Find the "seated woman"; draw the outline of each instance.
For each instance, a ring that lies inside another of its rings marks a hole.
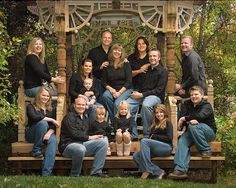
[[[132,117],[131,117],[129,104],[124,100],[125,101],[121,101],[118,107],[117,113],[115,119],[114,117],[113,126],[116,133],[115,137],[116,141],[117,155],[120,156],[128,156],[130,155],[131,141],[131,135],[132,129],[135,124],[134,118]]]
[[[51,92],[52,96],[57,94],[54,83],[64,83],[65,80],[61,77],[60,76],[54,77],[51,76],[46,63],[45,58],[45,47],[44,43],[42,39],[38,37],[34,37],[29,44],[27,52],[27,54],[25,62],[25,75],[24,82],[25,94],[30,97],[32,97],[36,95],[41,86],[46,85],[44,84],[49,83],[51,87]]]
[[[89,95],[90,91],[85,91],[84,88],[84,80],[87,78],[89,78],[93,80],[93,83],[97,83],[96,79],[92,74],[93,65],[92,64],[92,60],[88,59],[84,59],[82,62],[81,66],[78,73],[73,73],[69,83],[69,94],[71,98],[71,103],[74,103],[74,100],[80,95],[90,96]],[[95,112],[96,108],[96,105],[100,105],[98,103],[94,103],[96,104],[91,106],[90,107],[86,113],[88,113],[91,121],[93,122],[96,118]],[[96,84],[94,84],[94,89],[95,87],[97,91],[98,90]]]
[[[42,147],[46,145],[46,148],[43,163],[42,172],[42,176],[47,176],[51,175],[53,168],[55,160],[57,145],[57,141],[55,133],[56,129],[60,124],[55,120],[55,109],[52,109],[51,104],[51,97],[50,90],[45,87],[41,87],[35,97],[34,103],[27,106],[27,112],[28,122],[26,134],[26,140],[29,142],[34,143],[32,154],[33,157],[43,157],[42,151]]]
[[[148,138],[144,138],[141,140],[140,151],[135,153],[134,152],[133,158],[134,160],[137,164],[139,168],[139,171],[142,172],[141,179],[145,179],[151,176],[158,179],[162,179],[165,174],[165,171],[161,169],[151,161],[151,158],[156,157],[163,157],[171,155],[172,150],[173,128],[171,122],[167,120],[167,114],[166,107],[162,104],[158,104],[154,109],[154,115],[155,117],[152,124],[151,129],[150,137]]]
[[[108,111],[111,122],[112,122],[114,118],[114,114],[116,114],[117,108],[119,104],[122,100],[126,100],[131,95],[132,75],[131,68],[129,63],[125,62],[125,53],[123,48],[120,44],[116,44],[111,47],[111,48],[108,55],[109,64],[110,65],[103,69],[102,74],[102,83],[106,90],[103,94],[102,98],[105,107]]]

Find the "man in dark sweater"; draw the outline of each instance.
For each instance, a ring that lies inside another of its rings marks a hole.
[[[109,65],[108,58],[108,54],[112,41],[112,34],[110,31],[106,30],[102,32],[101,37],[102,44],[97,47],[91,49],[88,54],[87,58],[91,59],[93,63],[93,74],[97,79],[97,83],[94,83],[98,85],[100,96],[98,99],[98,102],[102,104],[103,104],[102,97],[101,97],[105,89],[102,85],[101,82],[101,73],[103,69]]]
[[[204,92],[202,88],[198,86],[193,86],[190,90],[190,100],[184,103],[181,110],[181,117],[178,122],[178,128],[182,127],[185,122],[186,130],[179,139],[178,146],[174,159],[175,169],[174,167],[174,172],[170,173],[169,176],[172,179],[182,179],[187,178],[187,174],[189,166],[190,158],[190,146],[195,145],[201,154],[203,158],[207,158],[211,156],[211,148],[208,143],[209,142],[215,139],[215,135],[217,130],[214,117],[214,113],[211,105],[208,101],[203,100]]]
[[[176,84],[176,95],[178,95],[184,98],[189,97],[189,90],[192,86],[197,85],[202,87],[204,91],[205,95],[206,93],[206,84],[205,67],[203,62],[200,56],[194,51],[193,46],[193,40],[191,36],[183,36],[181,39],[182,62],[181,64],[182,70],[182,77],[181,84]]]
[[[136,113],[140,104],[142,104],[141,115],[143,122],[143,136],[145,137],[149,137],[150,129],[149,131],[153,118],[153,107],[156,105],[164,102],[165,92],[165,90],[168,78],[167,76],[167,72],[164,68],[160,62],[161,55],[159,50],[155,49],[151,49],[149,53],[149,61],[150,65],[146,73],[142,75],[142,79],[143,81],[141,85],[140,86],[140,91],[133,91],[130,98],[127,101],[129,104],[131,108],[131,113],[133,117]],[[134,129],[133,127],[132,135],[133,139],[138,137],[137,129],[137,125]]]
[[[86,97],[82,95],[75,99],[74,105],[74,109],[70,112],[63,118],[61,130],[60,141],[58,147],[60,152],[63,156],[72,158],[71,176],[80,176],[84,156],[94,156],[94,160],[90,175],[94,176],[103,177],[104,175],[102,171],[105,161],[106,154],[108,147],[107,140],[103,139],[103,135],[96,135],[90,136],[88,135],[89,123],[89,118],[84,114],[87,100]]]

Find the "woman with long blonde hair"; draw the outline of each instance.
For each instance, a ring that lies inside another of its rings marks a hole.
[[[51,175],[53,168],[55,160],[57,145],[57,141],[55,133],[56,129],[59,125],[58,121],[55,120],[55,109],[53,109],[51,105],[51,101],[52,95],[51,97],[50,89],[46,87],[41,87],[36,94],[34,103],[27,106],[27,113],[28,121],[26,135],[26,140],[34,144],[32,151],[32,156],[38,158],[43,157],[42,148],[44,146],[46,146],[43,163],[42,172],[42,176],[47,176]]]
[[[150,178],[162,179],[166,175],[165,171],[153,163],[152,164],[151,158],[156,157],[163,157],[171,155],[172,150],[173,128],[172,124],[167,118],[167,113],[165,105],[161,104],[157,105],[154,109],[154,119],[151,128],[151,132],[149,138],[143,138],[141,141],[140,151],[135,153],[134,152],[133,158],[134,160],[137,164],[139,168],[139,171],[142,172],[141,178],[143,179]]]
[[[40,88],[42,86],[46,83],[51,86],[51,93],[56,96],[56,89],[54,85],[54,83],[64,83],[64,79],[60,76],[52,77],[49,71],[47,64],[45,60],[45,45],[42,39],[38,37],[34,37],[30,42],[28,46],[27,55],[25,61],[25,74],[24,83],[25,93],[27,96],[34,97]]]
[[[132,79],[132,73],[131,69],[130,64],[126,61],[124,48],[119,44],[114,44],[111,48],[108,55],[109,64],[110,65],[103,69],[102,76],[102,83],[106,90],[103,94],[102,99],[103,103],[109,114],[110,120],[113,121],[115,115],[119,104],[122,100],[126,100],[130,95],[132,90],[131,91]]]

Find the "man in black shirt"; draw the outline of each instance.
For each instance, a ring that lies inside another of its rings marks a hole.
[[[93,63],[93,74],[97,79],[97,83],[94,83],[98,86],[99,92],[100,97],[96,100],[100,103],[103,104],[102,97],[102,95],[105,90],[101,83],[101,75],[102,69],[108,66],[109,65],[108,58],[108,54],[112,41],[112,34],[110,31],[106,30],[102,32],[101,37],[102,44],[101,45],[90,50],[88,54],[87,58],[91,59]]]
[[[127,101],[129,104],[131,108],[131,113],[133,117],[136,113],[140,104],[142,104],[141,115],[143,122],[143,136],[147,138],[148,137],[149,137],[150,130],[149,129],[152,123],[153,117],[153,107],[156,105],[164,102],[166,84],[168,79],[167,72],[161,64],[160,63],[159,64],[161,55],[159,50],[155,49],[151,49],[149,53],[149,61],[150,65],[146,73],[142,75],[142,79],[140,80],[144,80],[140,86],[140,91],[133,91],[130,98]],[[137,132],[137,128],[135,129],[134,127],[132,134],[133,138],[137,138],[138,134]]]
[[[183,36],[181,39],[182,62],[181,64],[182,70],[182,79],[181,84],[176,84],[176,95],[178,95],[184,98],[189,97],[189,92],[188,92],[191,87],[195,85],[201,86],[203,88],[205,95],[206,93],[206,85],[205,68],[204,64],[202,60],[198,54],[194,51],[193,46],[193,40],[191,36]]]
[[[70,112],[63,118],[61,130],[60,141],[58,147],[60,152],[63,156],[72,158],[71,176],[79,176],[81,172],[82,165],[84,156],[94,156],[93,166],[90,174],[93,176],[97,176],[102,177],[104,176],[102,172],[103,167],[105,163],[105,159],[108,147],[108,143],[106,139],[103,138],[103,135],[96,135],[90,136],[88,135],[89,125],[89,119],[85,113],[87,98],[81,94],[75,101],[73,105],[74,109]]]

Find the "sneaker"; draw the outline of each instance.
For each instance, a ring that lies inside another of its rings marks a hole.
[[[160,180],[165,178],[166,177],[166,173],[163,171],[159,176],[158,175],[156,179]]]
[[[212,156],[212,152],[210,151],[206,152],[202,152],[201,156],[202,154],[202,158],[208,158]]]
[[[95,173],[97,174],[92,174],[91,176],[103,178],[108,178],[109,176],[105,174],[101,173]]]
[[[107,156],[111,156],[111,152],[110,147],[108,147],[107,154]]]
[[[36,158],[42,158],[43,156],[43,154],[39,151],[34,153],[32,151],[32,156]]]
[[[186,173],[178,170],[175,170],[175,171],[169,174],[168,177],[168,178],[176,180],[182,179],[186,179],[188,177]]]

